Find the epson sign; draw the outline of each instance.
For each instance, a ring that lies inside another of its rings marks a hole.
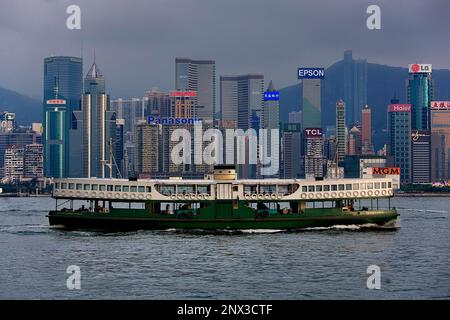
[[[323,68],[298,68],[298,79],[323,79],[324,77],[325,69]]]

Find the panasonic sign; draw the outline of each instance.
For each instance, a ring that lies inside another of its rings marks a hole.
[[[298,68],[298,79],[323,79],[324,77],[325,69],[323,68]]]

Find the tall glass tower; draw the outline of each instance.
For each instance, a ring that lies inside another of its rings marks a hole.
[[[72,115],[73,111],[79,110],[81,105],[82,83],[82,59],[77,57],[59,56],[49,57],[44,59],[44,98],[43,107],[44,111],[43,120],[44,165],[45,175],[49,177],[61,178],[68,175],[70,164],[69,158],[70,144],[69,131],[72,125]]]
[[[430,103],[433,99],[433,83],[431,77],[431,67],[425,69],[421,66],[427,66],[423,65],[414,64],[409,66],[409,77],[407,85],[407,91],[408,103],[411,104],[411,128],[421,130],[430,130]]]

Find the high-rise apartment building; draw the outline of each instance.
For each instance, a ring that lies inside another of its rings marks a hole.
[[[345,102],[341,99],[336,104],[336,157],[335,161],[339,163],[343,162],[345,156],[347,152],[347,147],[346,124],[346,106]]]
[[[304,130],[304,140],[305,178],[308,179],[313,179],[319,177],[324,177],[324,172],[325,160],[323,150],[324,152],[324,144],[322,130],[321,128],[308,128]]]

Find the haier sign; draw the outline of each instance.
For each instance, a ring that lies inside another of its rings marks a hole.
[[[298,79],[323,79],[324,77],[324,68],[298,68]]]

